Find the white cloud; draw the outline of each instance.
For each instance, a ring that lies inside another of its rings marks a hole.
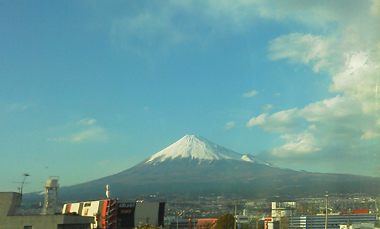
[[[258,125],[262,125],[266,122],[265,121],[267,114],[263,113],[265,114],[262,114],[256,117],[251,118],[247,124],[245,125],[248,127],[250,127]]]
[[[295,108],[294,109],[286,110],[275,113],[269,116],[265,113],[260,115],[256,117],[251,118],[247,124],[246,123],[246,127],[259,126],[265,130],[263,131],[278,133],[289,132],[293,132],[298,129],[299,125],[300,119],[297,113],[299,109]]]
[[[270,132],[285,133],[279,138],[287,140],[284,144],[270,150],[267,160],[283,160],[285,159],[296,162],[303,160],[307,161],[324,160],[328,158],[349,157],[356,161],[359,156],[364,160],[372,155],[374,155],[379,147],[379,141],[380,137],[379,130],[379,126],[376,122],[376,115],[364,113],[362,107],[362,103],[356,99],[338,95],[333,98],[310,104],[304,108],[299,110],[295,109],[279,112],[269,116],[259,126],[265,131]],[[289,123],[296,122],[300,123],[300,119],[304,119],[310,125],[307,130],[292,134],[288,134],[292,130],[298,130],[295,128],[285,128]],[[355,161],[350,162],[355,163]]]
[[[335,97],[330,99],[326,99],[320,102],[313,103],[300,110],[299,114],[303,117],[305,117],[307,121],[312,122],[331,122],[332,120],[336,120],[341,119],[341,121],[347,121],[347,118],[352,117],[357,118],[362,115],[362,110],[360,102],[352,98],[344,97],[338,95]]]
[[[273,40],[269,44],[269,52],[270,50],[269,58],[273,60],[284,59],[288,59],[292,62],[302,63],[309,64],[313,65],[313,71],[318,72],[320,68],[330,65],[330,61],[326,58],[329,56],[330,44],[331,42],[321,36],[314,36],[310,34],[291,33],[293,34],[285,35],[281,36]]]
[[[358,100],[353,98],[337,96],[336,97],[309,105],[298,113],[308,121],[315,123],[321,130],[319,134],[325,138],[334,139],[340,139],[342,143],[348,143],[352,144],[359,139],[365,139],[367,140],[377,138],[379,137],[379,126],[376,122],[376,114],[364,112],[362,103]]]
[[[330,91],[335,92],[343,92],[346,96],[354,98],[358,100],[362,103],[363,107],[363,111],[366,113],[371,113],[378,112],[379,95],[378,88],[380,84],[380,69],[379,64],[372,61],[368,52],[361,52],[357,53],[350,53],[346,54],[347,58],[345,65],[339,73],[333,76],[333,83],[330,87]]]
[[[241,96],[247,98],[252,97],[258,94],[259,93],[255,90],[253,90],[253,91],[241,94],[243,95]]]
[[[304,131],[303,133],[291,135],[291,134],[282,135],[281,138],[288,140],[285,144],[277,148],[274,148],[271,152],[273,156],[284,158],[287,157],[291,157],[293,158],[301,155],[303,156],[320,151],[321,149],[322,148],[318,148],[319,143],[317,139],[312,134],[307,131]],[[315,127],[310,127],[313,128]]]
[[[364,135],[361,135],[360,139],[365,140],[369,140],[377,138],[380,138],[380,134],[378,130],[367,130],[362,134]]]
[[[353,155],[358,156],[364,152],[368,155],[362,157],[365,158],[374,153],[379,146],[379,125],[376,114],[364,112],[361,101],[354,98],[338,95],[338,96],[318,102],[312,103],[301,109],[293,108],[295,109],[281,111],[271,115],[265,114],[253,118],[248,122],[247,126],[258,126],[267,132],[284,133],[280,138],[286,140],[286,143],[269,151],[273,161],[276,157],[281,158],[297,158],[301,160],[300,154],[304,160],[315,158],[334,158],[338,155],[348,154],[352,157]],[[300,130],[303,122],[309,123],[308,129],[304,131]],[[367,143],[362,141],[372,141]],[[295,134],[288,134],[293,132]]]

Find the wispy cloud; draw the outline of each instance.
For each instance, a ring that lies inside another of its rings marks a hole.
[[[11,103],[7,102],[0,102],[0,112],[3,113],[8,113],[20,111],[23,111],[35,106],[36,105],[31,103],[15,102]]]
[[[86,118],[75,122],[75,124],[70,123],[66,125],[56,129],[55,135],[62,135],[58,137],[48,138],[47,141],[68,142],[79,143],[92,141],[101,142],[107,142],[109,139],[106,129],[97,125],[96,124],[96,120],[92,118]]]
[[[189,14],[192,8],[187,4],[175,1],[169,1],[164,4],[152,2],[137,14],[130,15],[126,13],[125,15],[112,19],[111,38],[111,42],[116,46],[131,51],[140,56],[146,56],[150,49],[157,49],[162,51],[189,40],[197,40],[201,41],[200,36],[198,37],[196,30],[195,21],[190,21],[193,19]],[[180,14],[183,21],[184,19],[187,23],[178,22],[176,19]],[[183,26],[187,26],[187,28],[183,28]]]
[[[273,109],[273,105],[272,104],[268,104],[264,106],[263,109],[266,113],[267,112],[272,109]]]
[[[259,93],[255,90],[245,93],[243,93],[242,96],[243,97],[247,98],[252,97],[258,94]]]
[[[273,60],[284,59],[284,58],[288,59],[291,63],[300,63],[309,64],[313,66],[313,71],[318,72],[322,68],[329,66],[331,61],[327,58],[330,56],[330,47],[331,41],[326,39],[321,36],[315,36],[308,34],[293,33],[288,35],[283,35],[273,40],[269,44],[269,52],[270,50],[269,58]]]
[[[101,141],[106,142],[108,139],[104,128],[97,127],[93,127],[93,128],[88,129],[75,133],[69,138],[71,142],[76,142],[78,143],[86,141]]]
[[[95,119],[85,118],[87,119],[83,119],[77,122],[75,122],[79,125],[91,125],[95,124],[96,120]]]
[[[229,121],[231,122],[228,122],[225,124],[224,129],[228,130],[229,129],[233,129],[231,128],[235,127],[235,122],[233,121]]]
[[[136,13],[131,14],[127,12],[123,15],[121,15],[112,19],[111,37],[112,43],[116,46],[133,52],[141,56],[147,55],[148,50],[155,49],[162,52],[166,52],[177,46],[188,42],[197,43],[202,47],[206,47],[205,43],[210,42],[224,34],[238,33],[244,32],[247,27],[251,27],[254,21],[253,19],[259,15],[254,4],[244,1],[177,1],[171,0],[164,3],[149,2],[150,4],[141,6],[144,7]]]

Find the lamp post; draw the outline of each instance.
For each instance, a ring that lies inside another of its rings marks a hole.
[[[327,190],[325,196],[326,197],[325,206],[325,229],[327,229],[328,215],[328,200],[329,194]]]

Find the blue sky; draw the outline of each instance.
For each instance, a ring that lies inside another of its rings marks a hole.
[[[300,170],[379,176],[380,122],[380,78],[379,74],[380,38],[380,1],[229,1],[225,0],[195,1],[176,1],[33,1],[2,1],[0,9],[0,169],[1,191],[17,191],[23,173],[30,173],[25,191],[41,191],[48,176],[59,176],[61,186],[76,184],[120,172],[142,161],[187,134],[199,135],[215,143],[243,154],[249,153],[278,166]]]

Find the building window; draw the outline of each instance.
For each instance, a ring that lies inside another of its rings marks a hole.
[[[84,203],[84,207],[88,207],[91,206],[91,202],[86,202],[88,203]]]

